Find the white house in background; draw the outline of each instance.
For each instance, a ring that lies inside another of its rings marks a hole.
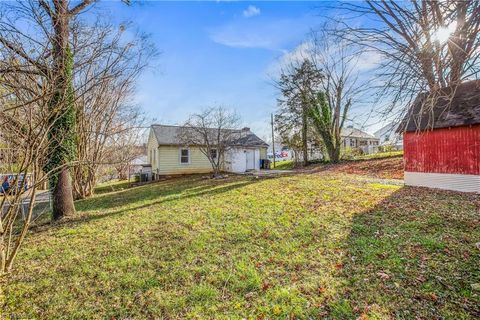
[[[399,126],[399,122],[391,122],[385,126],[374,133],[374,136],[380,140],[380,146],[390,146],[398,150],[403,150],[403,135],[396,132]]]
[[[344,149],[351,148],[358,148],[362,150],[365,154],[369,154],[373,153],[378,152],[379,139],[372,135],[361,130],[357,129],[350,125],[342,129],[341,134],[342,142],[342,146]]]
[[[208,173],[212,171],[211,165],[207,157],[203,154],[198,146],[192,145],[187,146],[182,143],[180,137],[183,127],[179,126],[163,125],[151,125],[147,146],[148,158],[148,162],[151,166],[151,171],[154,179],[163,175],[203,173]],[[260,170],[260,160],[265,160],[267,157],[267,150],[268,144],[266,143],[247,128],[235,131],[237,138],[232,142],[232,146],[225,156],[223,170],[228,172],[241,173],[251,170]]]

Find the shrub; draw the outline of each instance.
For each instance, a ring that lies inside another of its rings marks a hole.
[[[360,148],[347,148],[343,150],[341,157],[342,160],[351,160],[355,159],[355,158],[363,155],[364,153],[362,149]]]

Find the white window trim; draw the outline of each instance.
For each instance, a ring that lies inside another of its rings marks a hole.
[[[186,147],[180,147],[179,150],[179,156],[178,160],[180,165],[190,165],[191,163],[191,153],[190,148]],[[188,150],[188,161],[187,163],[183,163],[181,160],[182,156],[182,150]]]

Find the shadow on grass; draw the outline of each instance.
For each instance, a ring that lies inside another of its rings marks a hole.
[[[220,180],[190,179],[186,178],[168,180],[163,182],[136,187],[118,192],[101,195],[91,199],[81,200],[76,203],[77,213],[76,217],[70,217],[53,224],[48,221],[36,225],[31,228],[31,233],[39,233],[55,227],[59,228],[67,226],[71,227],[76,225],[114,216],[120,216],[130,212],[173,201],[179,201],[191,198],[206,196],[214,196],[253,184],[263,180],[254,178],[236,177],[232,179]],[[122,208],[120,210],[110,211],[107,210],[118,207]],[[88,211],[102,211],[102,213],[94,214]]]
[[[96,186],[94,190],[95,194],[96,195],[100,195],[108,193],[120,191],[131,188],[131,184],[132,182],[128,180],[121,180],[123,181],[118,181],[111,183],[106,183]]]
[[[312,319],[471,319],[478,318],[478,293],[473,292],[471,284],[480,283],[478,250],[475,245],[480,237],[479,219],[480,197],[476,196],[417,188],[379,190],[393,187],[379,184],[367,188],[363,183],[341,186],[337,179],[310,189],[315,177],[296,185],[290,185],[301,179],[293,179],[288,182],[293,192],[266,193],[272,198],[255,197],[263,188],[241,190],[232,196],[249,197],[224,207],[230,209],[235,204],[238,212],[214,211],[231,197],[207,199],[260,181],[242,177],[219,181],[182,179],[132,189],[97,197],[102,201],[108,201],[113,209],[93,198],[79,204],[79,215],[44,229],[67,227],[114,216],[123,216],[124,223],[111,227],[108,222],[94,225],[95,233],[62,238],[59,231],[38,240],[61,240],[51,248],[39,246],[30,251],[25,259],[26,273],[17,277],[7,293],[10,310],[28,310],[25,315],[49,316],[86,314],[104,318],[187,318],[186,312],[196,310],[198,318],[216,318],[223,311],[239,317],[256,316],[267,319],[307,318]],[[136,210],[177,200],[165,214],[148,221],[150,210],[146,209],[139,213],[144,219],[137,228],[128,229],[129,221],[135,226]],[[279,197],[297,199],[264,215],[263,209],[277,202]],[[120,297],[132,310],[114,307]],[[52,299],[43,300],[41,292],[52,291]],[[111,237],[107,230],[122,232],[118,238]],[[198,201],[202,211],[190,211],[189,205],[196,206]],[[247,294],[249,301],[238,309],[235,304],[244,302]],[[319,201],[327,205],[313,212]],[[328,200],[323,196],[333,194],[337,196]],[[72,306],[67,311],[59,308],[64,305]],[[250,200],[258,204],[249,209]],[[344,205],[338,212],[332,207]],[[68,287],[57,285],[72,282]],[[90,310],[83,305],[97,306]],[[295,214],[300,208],[306,212]],[[210,311],[210,306],[221,306]],[[321,191],[330,188],[330,194]],[[325,217],[321,211],[330,211]],[[285,216],[284,210],[293,213]]]
[[[480,284],[480,256],[475,244],[480,237],[479,219],[480,207],[480,196],[476,195],[409,187],[404,187],[394,193],[371,210],[354,216],[350,235],[346,241],[347,250],[343,264],[339,269],[337,276],[343,280],[344,285],[338,294],[338,299],[329,305],[329,312],[336,318],[356,318],[365,315],[376,318],[459,319],[478,319],[480,315],[480,294],[472,288],[472,284]]]

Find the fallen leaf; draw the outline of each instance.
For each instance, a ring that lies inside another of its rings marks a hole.
[[[271,284],[267,282],[263,282],[262,286],[262,290],[265,291],[272,287],[272,286]]]
[[[356,319],[359,320],[368,320],[369,318],[369,316],[367,314],[363,313]]]
[[[383,280],[388,280],[390,277],[387,273],[383,272],[377,272],[377,275]]]

